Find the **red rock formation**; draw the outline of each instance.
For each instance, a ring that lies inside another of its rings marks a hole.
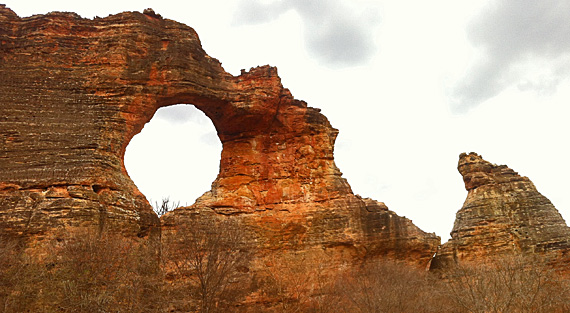
[[[439,242],[439,237],[422,232],[407,219],[397,216],[382,204],[356,197],[334,163],[333,146],[338,132],[319,111],[294,98],[282,85],[275,68],[267,66],[256,68],[235,77],[225,72],[219,62],[205,53],[194,30],[188,26],[163,18],[149,10],[146,14],[127,12],[95,20],[84,19],[73,13],[57,13],[21,18],[2,5],[0,9],[0,124],[0,231],[5,234],[35,238],[73,226],[117,230],[129,235],[146,236],[159,229],[159,221],[146,200],[127,175],[123,162],[125,149],[131,139],[152,117],[159,107],[191,102],[213,121],[223,146],[219,173],[210,191],[204,194],[194,206],[174,211],[163,218],[163,238],[175,237],[177,228],[193,213],[209,214],[214,218],[231,218],[239,220],[247,227],[251,245],[264,257],[272,251],[293,250],[316,254],[332,253],[339,262],[354,262],[353,257],[389,255],[419,266],[428,264]]]
[[[481,260],[488,257],[494,257],[509,253],[532,253],[545,254],[557,258],[566,255],[570,250],[570,229],[560,214],[548,199],[538,192],[534,185],[527,177],[523,177],[505,165],[493,165],[475,153],[465,154],[460,155],[458,169],[463,178],[468,195],[463,206],[457,213],[450,240],[440,248],[432,264],[432,268],[441,268],[452,262],[465,262]]]

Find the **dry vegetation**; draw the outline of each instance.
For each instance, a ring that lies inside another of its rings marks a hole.
[[[148,312],[159,312],[157,308],[161,286],[161,273],[155,248],[142,245],[114,236],[104,236],[81,232],[59,241],[55,240],[47,248],[47,255],[41,259],[29,257],[18,243],[3,239],[0,248],[0,312]]]
[[[80,232],[58,240],[53,240],[42,258],[32,258],[27,255],[21,243],[13,240],[0,240],[0,312],[209,312],[262,312],[283,313],[306,312],[313,313],[336,312],[340,313],[413,312],[570,312],[569,282],[536,259],[520,256],[506,257],[487,263],[460,267],[444,272],[430,273],[387,260],[371,262],[345,270],[329,271],[326,262],[317,266],[294,253],[282,256],[264,271],[249,272],[250,253],[242,245],[244,233],[240,225],[227,221],[217,223],[197,218],[183,229],[179,229],[177,239],[160,245],[144,244],[116,236]],[[245,297],[252,289],[257,298]]]
[[[248,265],[250,258],[249,252],[239,243],[244,242],[244,234],[242,228],[237,224],[229,220],[214,222],[198,215],[183,227],[178,229],[176,239],[163,242],[163,264],[162,269],[166,274],[169,292],[173,295],[171,310],[186,312],[199,312],[206,313],[231,311],[244,296],[247,289]]]
[[[495,313],[518,312],[570,312],[570,283],[549,267],[545,265],[540,258],[520,256],[507,256],[482,264],[461,266],[447,273],[448,277],[444,290],[459,312],[491,312]]]

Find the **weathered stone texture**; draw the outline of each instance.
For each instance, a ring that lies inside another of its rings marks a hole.
[[[159,221],[146,200],[127,175],[123,162],[125,149],[131,139],[152,117],[159,107],[182,103],[193,104],[212,120],[223,146],[219,173],[210,190],[191,207],[177,210],[163,217],[163,237],[175,236],[177,226],[184,224],[192,213],[209,214],[214,218],[234,218],[246,225],[253,245],[264,255],[273,250],[322,251],[328,249],[338,254],[339,262],[350,262],[356,257],[389,255],[419,266],[427,265],[439,242],[439,237],[421,231],[409,221],[386,209],[385,205],[356,197],[334,163],[333,150],[337,132],[319,111],[294,98],[282,85],[275,68],[267,66],[255,68],[236,77],[226,73],[218,61],[208,56],[201,47],[199,38],[192,28],[152,13],[126,12],[100,19],[89,20],[72,13],[53,13],[22,18],[2,5],[0,12],[0,228],[3,234],[33,237],[70,226],[81,226],[114,229],[130,235],[145,236],[160,228]]]
[[[487,257],[495,257],[508,253],[533,253],[545,255],[554,258],[566,257],[570,249],[570,229],[552,203],[538,191],[534,185],[527,177],[523,177],[505,165],[493,165],[475,153],[465,154],[460,155],[458,169],[463,178],[468,195],[463,206],[457,213],[450,240],[441,247],[432,263],[432,268],[444,267],[451,262],[467,262],[481,260]]]

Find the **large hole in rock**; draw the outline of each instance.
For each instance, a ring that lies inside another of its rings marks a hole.
[[[179,202],[181,206],[193,204],[198,197],[211,189],[211,185],[218,173],[222,147],[216,131],[210,119],[202,112],[192,105],[175,105],[159,109],[150,122],[146,124],[141,132],[133,137],[126,149],[124,160],[127,171],[132,180],[153,206],[166,198],[175,203]]]

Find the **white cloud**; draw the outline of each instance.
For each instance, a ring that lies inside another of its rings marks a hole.
[[[360,65],[369,61],[376,51],[376,47],[373,35],[379,20],[378,10],[372,6],[350,6],[346,1],[336,0],[323,1],[315,0],[286,0],[269,2],[263,2],[259,0],[241,0],[233,20],[235,25],[249,25],[269,22],[277,18],[284,13],[294,9],[299,15],[303,22],[306,49],[323,64],[333,67],[342,67]]]
[[[526,1],[516,0],[500,0],[491,2],[473,21],[467,31],[469,38],[481,53],[464,78],[457,84],[452,96],[452,109],[463,112],[497,95],[511,86],[518,85],[521,90],[533,90],[541,94],[551,94],[567,76],[569,70],[570,46],[570,2],[563,0]],[[531,64],[541,64],[543,68],[539,69]]]

